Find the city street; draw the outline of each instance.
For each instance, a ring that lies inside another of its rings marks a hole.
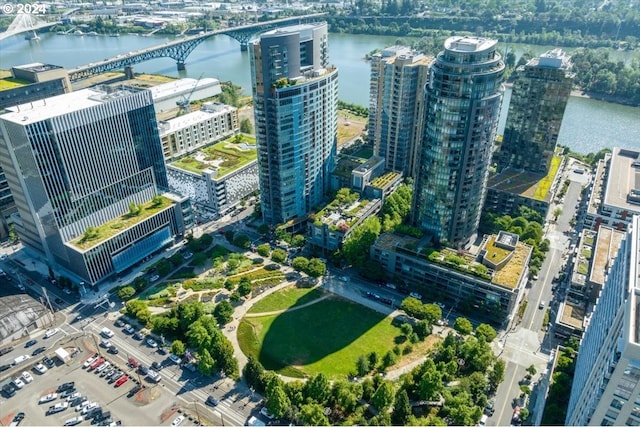
[[[552,363],[555,349],[559,341],[555,339],[552,324],[546,332],[543,327],[545,310],[550,309],[552,322],[555,317],[559,301],[567,288],[557,287],[555,295],[552,291],[552,281],[562,269],[567,259],[566,254],[570,245],[577,240],[577,233],[571,233],[575,229],[570,224],[577,210],[583,187],[588,184],[590,178],[588,174],[580,175],[573,172],[574,166],[568,165],[561,180],[560,185],[568,178],[571,182],[561,206],[562,213],[556,222],[548,221],[545,236],[550,242],[550,249],[540,269],[537,280],[532,280],[525,297],[528,305],[520,322],[512,321],[510,329],[501,333],[494,345],[494,351],[506,361],[505,379],[496,392],[495,414],[489,418],[487,425],[509,425],[513,417],[514,401],[521,393],[519,381],[523,380],[529,366],[534,365],[537,371],[532,381],[538,384],[534,387],[530,398],[536,408],[530,407],[531,414],[527,424],[539,425],[548,381],[549,369]],[[556,205],[551,205],[548,218],[552,218]],[[543,300],[545,304],[543,309],[538,308]]]

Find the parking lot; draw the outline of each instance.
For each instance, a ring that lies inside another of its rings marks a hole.
[[[175,398],[169,395],[161,384],[153,384],[138,376],[134,369],[126,365],[122,359],[102,352],[111,365],[119,368],[130,378],[119,387],[115,387],[116,382],[109,383],[109,378],[105,376],[101,377],[100,373],[83,367],[83,363],[94,354],[91,345],[78,345],[83,350],[65,364],[57,360],[55,365],[42,374],[32,367],[43,357],[34,358],[10,377],[16,378],[24,371],[28,371],[34,379],[30,382],[25,384],[12,397],[2,396],[0,421],[0,425],[8,425],[16,413],[22,412],[26,415],[21,425],[49,425],[62,426],[69,420],[82,414],[70,406],[56,413],[47,415],[47,411],[51,406],[66,402],[59,391],[56,398],[47,403],[39,403],[40,398],[55,392],[62,383],[74,382],[75,391],[100,406],[102,412],[109,412],[113,422],[119,421],[124,425],[170,425],[179,414]],[[133,395],[129,393],[139,380],[146,387]],[[77,345],[89,340],[89,337],[81,337],[75,340]],[[91,425],[91,420],[84,420],[77,425]],[[186,419],[181,425],[189,425],[190,420]]]

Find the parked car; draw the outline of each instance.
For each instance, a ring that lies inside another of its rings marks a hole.
[[[65,421],[63,425],[66,426],[74,426],[84,421],[84,417],[80,415],[69,419]]]
[[[114,322],[114,326],[119,327],[123,327],[124,325],[124,321],[122,319],[118,319]]]
[[[26,361],[27,360],[28,360],[32,357],[29,355],[22,355],[15,358],[12,363],[12,366],[15,366]]]
[[[157,348],[158,346],[157,342],[154,340],[150,338],[149,337],[146,341],[146,343],[149,347],[153,348]]]
[[[175,427],[180,426],[183,422],[185,418],[184,416],[180,415],[172,421],[171,426],[171,427]]]
[[[118,348],[112,345],[112,346],[109,347],[107,351],[111,354],[118,354],[119,352]]]
[[[109,378],[109,383],[112,383],[116,381],[122,377],[123,375],[124,377],[124,372],[120,371],[115,371]]]
[[[72,396],[77,393],[77,392],[74,386],[73,388],[70,388],[62,392],[59,397],[66,400],[68,397]]]
[[[86,396],[82,396],[74,399],[69,402],[69,406],[72,407],[76,407],[81,404],[87,400],[87,398]]]
[[[14,386],[18,389],[22,389],[25,385],[21,378],[15,378],[13,381]]]
[[[169,357],[170,360],[174,363],[178,365],[181,363],[181,358],[174,354],[171,354]]]
[[[141,332],[138,331],[133,334],[133,338],[137,340],[141,340],[145,337],[144,336]]]
[[[148,368],[146,366],[142,365],[141,364],[138,368],[138,372],[143,375],[147,375],[148,371]]]
[[[115,382],[114,387],[119,387],[128,381],[129,377],[125,375],[123,376]]]
[[[25,413],[23,412],[18,412],[13,418],[10,424],[8,425],[11,427],[15,427],[19,426],[20,422],[25,418]]]
[[[103,328],[100,334],[104,337],[106,338],[110,338],[114,336],[114,333],[110,329],[105,327],[106,328]]]
[[[11,368],[11,365],[9,364],[3,364],[5,365],[0,365],[0,372],[2,372]]]
[[[51,359],[47,357],[45,357],[42,359],[42,363],[50,369],[51,368],[55,366],[55,362]]]
[[[99,358],[99,355],[97,353],[87,359],[83,364],[83,367],[86,368],[88,367],[95,361]]]
[[[123,332],[130,335],[134,333],[135,331],[135,330],[131,325],[127,324],[126,324],[123,329]]]
[[[101,357],[100,358],[91,363],[88,368],[89,371],[95,369],[103,363],[104,363],[105,359]]]
[[[270,420],[274,418],[274,415],[270,414],[267,409],[268,408],[264,407],[260,410],[260,414],[261,414]]]
[[[127,397],[130,398],[132,397],[142,389],[142,386],[138,384],[138,385],[135,386],[128,392]]]
[[[106,361],[103,362],[103,363],[96,368],[95,372],[98,373],[99,373],[108,368],[111,366],[110,362]]]
[[[23,373],[22,371],[21,379],[27,384],[32,382],[33,380],[33,378],[29,372],[25,371]]]
[[[0,349],[0,356],[7,354],[14,350],[14,347],[10,346],[8,347],[7,347]]]
[[[165,355],[168,354],[166,348],[162,347],[158,347],[156,351],[157,353],[161,355]]]
[[[156,361],[155,361],[151,363],[151,368],[157,371],[158,371],[163,368],[162,367],[161,364]]]
[[[58,386],[57,391],[59,393],[63,392],[68,390],[75,389],[75,382],[73,381],[69,382],[67,382],[62,384]]]
[[[49,415],[61,412],[67,409],[68,407],[68,403],[66,402],[61,402],[49,407],[47,411],[46,415]]]
[[[67,396],[66,397],[66,401],[69,402],[70,402],[82,396],[80,392],[75,391]],[[61,398],[63,397],[61,394]]]
[[[39,363],[35,365],[33,369],[39,373],[39,374],[43,374],[47,372],[48,368],[43,364],[41,363]]]
[[[46,347],[42,346],[33,350],[32,355],[33,356],[35,356],[42,353],[46,351]]]
[[[58,398],[58,394],[56,393],[50,393],[40,398],[39,401],[40,404],[49,402],[57,399]]]
[[[213,396],[211,395],[209,395],[205,402],[208,405],[212,406],[216,406],[219,404],[219,400]]]

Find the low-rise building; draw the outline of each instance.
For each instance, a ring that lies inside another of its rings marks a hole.
[[[201,109],[169,120],[159,122],[159,132],[162,143],[164,158],[169,159],[184,155],[204,146],[232,136],[239,131],[238,113],[236,108],[225,104],[209,102],[204,104]]]
[[[167,174],[169,186],[171,190],[190,198],[193,203],[217,215],[225,215],[238,205],[240,201],[258,189],[257,151],[254,139],[247,136],[241,136],[242,142],[238,142],[234,137],[217,143],[202,147],[196,151],[167,164]]]
[[[371,199],[377,198],[382,200],[384,203],[385,198],[391,194],[400,186],[403,181],[403,176],[401,172],[391,171],[372,179],[370,183],[365,186],[363,194],[367,197]]]
[[[371,248],[370,256],[375,261],[379,262],[389,275],[393,276],[411,290],[420,294],[426,299],[444,301],[464,312],[474,312],[479,316],[485,316],[496,325],[508,319],[516,308],[528,279],[528,265],[532,251],[532,247],[519,241],[518,236],[511,233],[501,232],[497,235],[485,236],[476,253],[464,252],[446,248],[438,250],[425,245],[417,238],[386,233],[382,234]]]
[[[148,88],[151,91],[156,113],[160,113],[165,111],[174,109],[182,102],[186,100],[193,101],[209,98],[219,95],[222,91],[218,80],[213,78],[202,78],[197,80],[190,78],[181,79],[158,85]]]
[[[308,243],[320,248],[332,251],[338,249],[344,240],[352,231],[356,227],[371,215],[375,215],[380,209],[383,201],[379,198],[369,200],[360,198],[359,193],[346,192],[343,188],[338,194],[334,200],[319,212],[310,214],[308,224]]]
[[[512,214],[517,213],[520,206],[526,206],[540,213],[543,217],[547,215],[551,201],[559,184],[563,162],[563,158],[555,155],[550,162],[550,167],[546,175],[527,171],[508,168],[499,173],[493,173],[489,178],[485,203],[485,209],[501,214]]]
[[[598,164],[586,214],[585,226],[597,230],[600,225],[607,225],[619,230],[624,230],[631,221],[633,215],[640,215],[640,151],[616,147],[611,154],[604,158]]]

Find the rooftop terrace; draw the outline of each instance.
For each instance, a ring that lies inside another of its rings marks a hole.
[[[311,216],[315,225],[319,226],[325,224],[338,228],[345,227],[342,231],[346,231],[357,223],[363,216],[367,216],[374,207],[375,204],[380,204],[380,199],[369,200],[363,199],[361,200],[359,194],[344,188],[339,190],[335,199],[324,208]]]
[[[630,203],[628,197],[633,190],[640,190],[640,152],[617,147],[613,149],[606,185],[606,191],[604,197],[604,204],[635,213],[640,213],[640,202],[636,202]]]
[[[195,152],[168,164],[180,169],[200,175],[206,170],[213,170],[217,171],[216,179],[221,178],[256,160],[257,155],[255,138],[245,135],[241,135],[241,139],[237,139],[237,135],[222,141],[202,148]]]
[[[625,236],[625,232],[619,231],[603,225],[599,227],[597,237],[590,275],[590,281],[602,285],[604,285],[607,270],[616,256],[621,243]]]
[[[384,189],[388,186],[392,184],[401,174],[398,172],[391,171],[393,172],[388,172],[373,179],[370,183],[371,186],[377,188]]]
[[[561,316],[561,323],[565,324],[575,329],[582,330],[583,328],[583,323],[585,315],[585,310],[580,306],[572,303],[566,300],[562,305]]]
[[[81,250],[87,250],[92,248],[121,232],[130,228],[161,211],[175,204],[172,200],[164,196],[160,196],[155,199],[144,204],[140,205],[140,209],[137,214],[127,213],[101,225],[87,230],[83,235],[67,243]]]
[[[495,189],[506,192],[519,195],[536,200],[550,202],[552,196],[550,191],[562,161],[561,156],[554,156],[551,161],[548,173],[545,175],[537,174],[530,172],[508,168],[503,171],[499,174],[492,175],[489,179],[488,186]]]

